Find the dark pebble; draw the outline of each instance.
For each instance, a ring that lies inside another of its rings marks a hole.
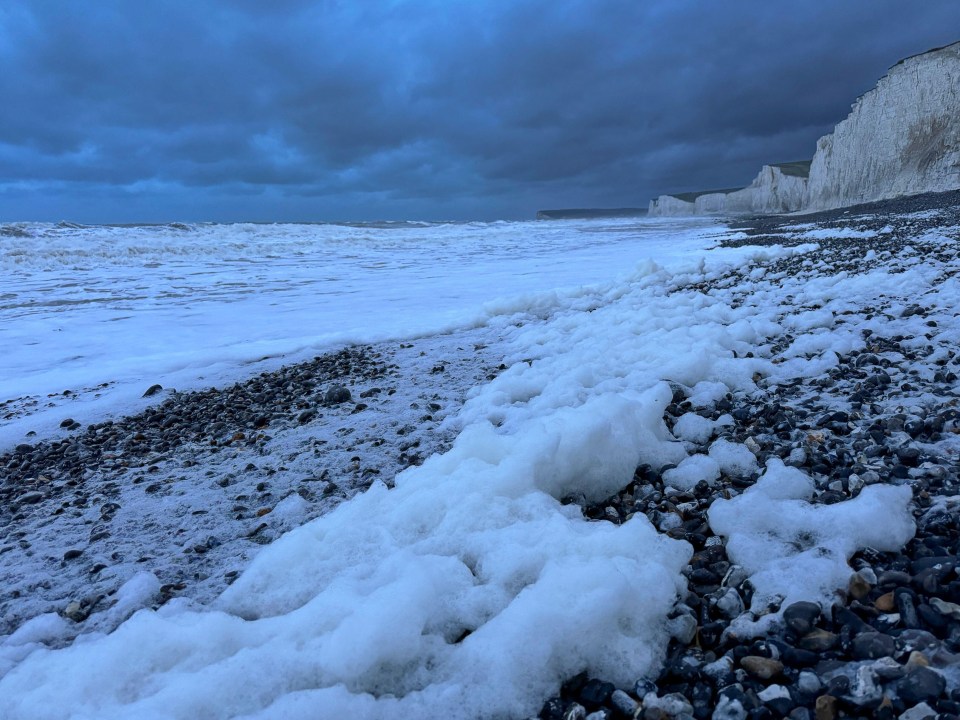
[[[821,614],[821,609],[819,605],[813,602],[801,601],[792,604],[785,609],[783,614],[783,618],[787,627],[799,636],[807,635],[814,627]]]
[[[344,386],[340,385],[334,385],[326,391],[324,398],[324,402],[328,404],[338,404],[349,401],[351,398],[350,390]]]
[[[591,711],[605,704],[616,688],[612,683],[602,681],[595,679],[591,679],[584,685],[579,694],[579,702]]]
[[[920,666],[913,669],[897,683],[898,694],[904,701],[911,705],[923,702],[933,702],[944,692],[946,684],[945,678],[937,672],[929,668]]]
[[[162,386],[158,384],[154,384],[147,389],[143,394],[142,397],[150,397],[154,395],[163,390]]]
[[[884,634],[876,632],[865,632],[858,635],[853,639],[851,648],[852,654],[856,659],[874,659],[893,656],[896,651],[896,644],[894,638]]]

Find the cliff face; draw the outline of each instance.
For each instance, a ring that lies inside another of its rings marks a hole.
[[[709,194],[698,197],[696,201],[696,214],[757,213],[763,214],[788,212],[800,209],[806,192],[806,177],[800,174],[790,174],[784,171],[784,166],[765,165],[749,187],[725,194]],[[791,166],[801,165],[792,162]]]
[[[819,140],[811,168],[804,208],[812,210],[827,209],[904,195],[950,190],[960,187],[960,47],[959,43],[909,58],[894,66],[878,84],[855,103],[849,116],[837,125],[833,133]]]
[[[648,216],[658,216],[662,217],[677,216],[689,216],[695,214],[695,203],[685,201],[671,195],[662,195],[650,201],[648,212]]]
[[[649,215],[761,214],[828,209],[900,196],[960,189],[960,42],[902,60],[852,106],[851,114],[834,128],[834,132],[820,139],[807,177],[807,162],[764,166],[749,187],[737,190],[662,196],[650,203]]]
[[[799,210],[805,197],[806,183],[805,173],[810,163],[796,162],[779,165],[765,165],[750,185],[745,188],[702,193],[690,193],[679,196],[664,195],[650,202],[649,215],[656,216],[700,215],[751,213],[778,213]],[[689,202],[684,198],[693,198]]]

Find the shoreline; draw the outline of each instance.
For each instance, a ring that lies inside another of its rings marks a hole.
[[[140,413],[78,428],[65,438],[23,443],[0,457],[5,479],[0,486],[0,527],[5,528],[0,546],[0,635],[12,633],[21,622],[54,611],[76,623],[71,634],[110,630],[123,618],[109,612],[124,584],[136,577],[156,592],[142,601],[157,608],[176,596],[203,603],[217,597],[249,563],[259,549],[284,532],[327,512],[377,481],[391,485],[396,474],[449,447],[455,433],[447,424],[460,408],[469,389],[497,375],[501,361],[489,343],[489,330],[483,328],[411,341],[351,346],[218,388],[172,394]]]
[[[958,512],[958,430],[954,306],[939,297],[899,297],[897,285],[874,307],[849,307],[825,320],[824,311],[799,297],[783,304],[782,330],[757,347],[773,369],[753,390],[707,394],[675,381],[662,420],[693,457],[709,456],[716,440],[728,440],[751,453],[746,469],[726,460],[712,481],[688,482],[667,467],[639,466],[630,484],[599,504],[574,493],[560,500],[591,521],[621,525],[639,512],[664,535],[689,542],[695,554],[684,573],[688,588],[666,620],[672,637],[660,675],[617,688],[602,677],[574,676],[543,707],[539,718],[732,718],[790,717],[794,720],[894,716],[919,708],[908,720],[926,717],[923,705],[950,716],[960,709],[960,677],[944,677],[942,670],[960,661],[960,637],[949,620],[953,605],[960,608]],[[152,435],[126,427],[115,437],[137,453],[136,465],[100,453],[95,462],[111,461],[107,470],[132,479],[131,491],[156,504],[147,515],[136,502],[114,502],[107,491],[55,517],[74,514],[74,527],[103,536],[48,559],[49,588],[32,587],[49,609],[71,620],[71,630],[108,630],[143,603],[159,605],[174,597],[207,603],[237,577],[234,565],[250,560],[261,542],[316,516],[426,453],[448,448],[453,432],[443,421],[474,386],[503,369],[490,328],[406,343],[352,348],[216,390],[174,396],[164,403],[204,398],[210,433],[189,439],[183,451],[139,444],[164,438],[166,417],[152,410],[135,417]],[[711,507],[747,496],[771,459],[810,477],[811,497],[797,501],[814,516],[888,483],[911,488],[919,533],[902,551],[859,549],[848,558],[853,577],[831,607],[799,603],[754,605],[762,590],[752,585],[744,565],[726,553],[729,537],[712,529]],[[693,278],[669,292],[719,294],[732,305],[760,302],[752,278],[767,278],[772,293],[783,279],[815,283],[887,268],[891,277],[940,268],[931,283],[953,282],[960,269],[960,207],[920,207],[914,199],[881,212],[833,211],[813,225],[809,217],[777,217],[735,222],[743,236],[722,245],[819,245],[818,251],[773,257],[699,281]],[[177,551],[121,561],[129,578],[139,565],[156,571],[157,586],[141,583],[140,602],[111,615],[109,604],[138,590],[120,591],[121,578],[99,568],[113,589],[83,597],[76,589],[89,579],[80,570],[100,562],[90,550],[122,539],[109,525],[124,521],[133,547],[145,528]],[[209,511],[186,504],[198,487],[239,531],[225,542],[208,532]],[[238,429],[226,413],[245,391],[259,393],[278,415],[259,428],[259,412],[245,410]],[[20,520],[8,512],[7,527],[36,517],[60,497],[38,485],[36,502],[19,501]],[[824,346],[816,344],[827,328],[848,338],[848,348],[816,370]],[[347,486],[316,468],[323,453],[337,453]],[[343,383],[351,392],[350,402],[323,404],[328,392]],[[173,568],[203,575],[209,566],[221,572],[180,585]],[[23,477],[37,468],[32,449],[17,460]],[[78,485],[59,491],[81,493],[90,467],[80,463]],[[151,529],[144,518],[160,513],[176,522]],[[156,556],[177,559],[164,569],[149,564]],[[759,622],[771,632],[753,638],[748,630]],[[356,429],[377,411],[382,423]],[[290,404],[272,407],[277,388]],[[0,550],[0,563],[8,563],[16,550]],[[303,508],[312,501],[322,508],[313,516]],[[945,241],[934,237],[939,230],[952,233]],[[337,369],[349,364],[351,381]]]

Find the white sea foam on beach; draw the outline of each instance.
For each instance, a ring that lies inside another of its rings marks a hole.
[[[562,505],[559,498],[577,491],[596,501],[625,486],[638,464],[681,464],[689,452],[662,421],[673,391],[665,380],[687,385],[704,406],[730,391],[751,391],[756,373],[783,380],[820,373],[861,328],[835,333],[816,350],[774,366],[765,344],[783,332],[785,312],[805,302],[835,313],[886,296],[936,290],[934,276],[917,265],[895,275],[885,269],[808,283],[767,275],[702,292],[702,284],[764,260],[813,252],[814,246],[704,250],[716,231],[677,226],[674,233],[651,234],[630,253],[630,235],[619,245],[597,241],[598,265],[586,272],[587,249],[570,240],[564,261],[583,274],[631,270],[618,279],[555,292],[532,287],[529,295],[488,305],[508,350],[507,370],[474,392],[455,421],[461,432],[450,450],[400,474],[392,491],[380,484],[273,542],[210,608],[173,600],[158,611],[141,610],[108,636],[87,637],[60,651],[24,642],[0,650],[8,671],[0,683],[0,715],[12,718],[293,718],[520,717],[532,714],[561,681],[584,669],[623,685],[656,670],[669,636],[667,615],[681,588],[690,546],[660,534],[640,512],[622,524],[586,521],[577,505]],[[764,592],[774,594],[789,580],[791,597],[822,593],[845,580],[844,555],[873,537],[869,528],[898,527],[903,540],[912,526],[903,492],[892,489],[886,504],[878,491],[825,511],[831,523],[856,522],[829,558],[819,553],[815,588],[758,560],[766,556],[789,564],[785,548],[812,523],[804,482],[770,467],[757,490],[718,508],[716,531],[734,536],[738,508],[751,522],[735,544],[750,572],[760,573]],[[716,465],[736,474],[754,469],[746,447],[718,442],[709,454]],[[534,270],[540,263],[528,257],[508,271],[506,259],[489,267],[495,278]],[[798,327],[815,338],[828,331],[819,321]],[[782,536],[770,536],[771,512],[783,519]],[[44,620],[27,637],[62,629]]]

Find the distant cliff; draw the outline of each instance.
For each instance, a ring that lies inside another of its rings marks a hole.
[[[643,208],[578,208],[571,209],[539,210],[536,216],[537,220],[558,219],[583,219],[613,217],[633,217],[647,215],[647,210]]]
[[[736,190],[663,195],[650,202],[649,215],[765,214],[833,208],[892,197],[960,188],[960,42],[902,60],[877,83],[876,87],[857,100],[848,118],[837,125],[833,133],[819,139],[813,161],[764,166],[749,187]]]
[[[739,213],[762,214],[789,212],[800,208],[804,200],[810,161],[796,161],[764,166],[750,185],[744,188],[660,196],[650,202],[649,215],[662,216],[706,215]]]

